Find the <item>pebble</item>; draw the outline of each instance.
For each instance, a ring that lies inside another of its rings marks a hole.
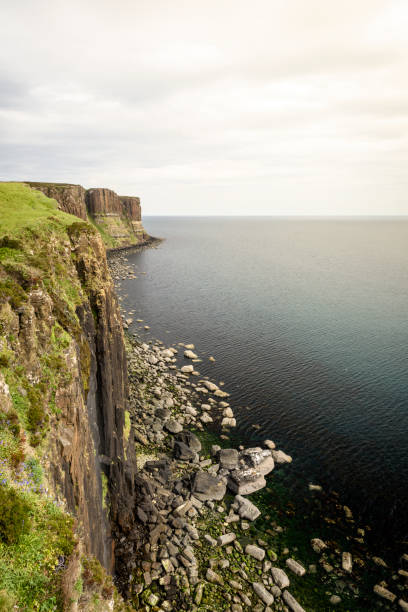
[[[289,559],[286,559],[286,564],[289,569],[295,574],[299,576],[303,576],[306,572],[306,569],[299,563],[290,557]]]
[[[251,556],[260,561],[264,560],[265,554],[265,550],[255,545],[248,544],[245,548],[245,553]]]
[[[265,605],[270,605],[274,602],[274,598],[272,594],[267,590],[263,584],[258,582],[253,582],[252,585],[254,591],[258,597],[262,600]]]

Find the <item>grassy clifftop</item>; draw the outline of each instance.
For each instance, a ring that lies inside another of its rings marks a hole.
[[[93,445],[86,404],[90,377],[91,349],[77,310],[88,308],[91,320],[94,315],[96,327],[99,311],[91,312],[89,295],[99,289],[95,284],[106,282],[98,268],[99,253],[95,253],[93,247],[100,244],[99,234],[91,225],[57,209],[56,202],[22,184],[0,182],[0,612],[13,610],[46,611],[68,609],[93,610],[119,609],[119,603],[110,580],[97,562],[85,552],[90,547],[75,534],[79,518],[88,518],[87,496],[92,498],[94,517],[102,525],[102,503],[100,478],[94,468],[96,449]],[[68,489],[71,493],[71,509],[64,498]],[[88,268],[82,277],[79,270]]]

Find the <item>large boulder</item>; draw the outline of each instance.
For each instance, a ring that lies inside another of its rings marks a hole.
[[[197,459],[197,453],[181,441],[178,440],[174,442],[173,451],[174,458],[179,460],[188,462],[191,461],[195,462]]]
[[[260,516],[261,512],[253,503],[244,497],[240,495],[236,495],[235,500],[235,504],[237,508],[237,512],[241,519],[246,519],[252,521],[256,520]]]
[[[266,483],[264,476],[257,470],[253,468],[243,469],[244,470],[239,469],[232,471],[228,480],[228,486],[233,493],[240,495],[247,495],[265,487]]]
[[[196,472],[192,485],[192,492],[200,501],[215,500],[222,500],[226,492],[226,486],[223,480],[206,472],[202,471],[203,472]]]
[[[239,455],[237,449],[221,449],[218,454],[218,460],[221,468],[224,468],[228,470],[235,470],[238,466],[238,461]]]
[[[199,453],[201,450],[201,443],[197,436],[191,432],[187,431],[183,431],[175,435],[175,440],[181,442],[187,446],[195,452]]]
[[[253,468],[259,471],[262,475],[266,475],[274,469],[274,462],[271,450],[267,449],[262,449],[259,447],[252,448],[246,449],[240,453],[240,459],[244,464],[250,468]]]

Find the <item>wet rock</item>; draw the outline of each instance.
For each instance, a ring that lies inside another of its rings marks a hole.
[[[194,371],[194,367],[191,365],[186,365],[181,367],[181,372],[184,373],[188,374],[193,372]]]
[[[299,576],[303,576],[306,572],[306,569],[299,563],[293,559],[291,558],[290,558],[286,560],[286,564],[289,569],[295,574]]]
[[[221,422],[221,426],[224,427],[236,427],[236,419],[234,418],[224,417]]]
[[[272,576],[274,581],[277,586],[281,589],[287,588],[290,584],[290,581],[287,575],[283,570],[279,568],[273,567],[271,570]]]
[[[214,383],[206,380],[204,381],[202,381],[202,383],[210,392],[214,392],[218,390],[218,386]]]
[[[184,352],[184,357],[190,359],[196,359],[198,356],[191,350],[187,350],[185,351]]]
[[[289,608],[294,612],[305,612],[305,611],[302,607],[296,600],[289,592],[289,591],[285,590],[282,595],[282,598]]]
[[[197,472],[194,477],[192,487],[192,491],[197,498],[201,501],[212,500],[220,501],[224,496],[226,492],[226,485],[221,479],[206,472]]]
[[[254,582],[252,585],[254,591],[258,597],[262,600],[265,605],[270,605],[274,602],[274,598],[272,594],[268,591],[262,583]]]
[[[265,550],[255,545],[248,544],[245,548],[245,553],[251,556],[260,561],[264,560],[265,554]]]

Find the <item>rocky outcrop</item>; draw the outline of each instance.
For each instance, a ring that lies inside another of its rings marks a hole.
[[[61,210],[85,220],[89,219],[100,231],[106,247],[115,248],[136,245],[146,241],[149,237],[142,224],[140,198],[129,196],[118,196],[113,190],[105,188],[92,188],[87,190],[79,185],[33,182],[26,182],[32,187],[43,192],[46,196],[56,200]]]
[[[54,199],[59,203],[61,210],[85,220],[87,219],[86,201],[85,200],[86,191],[81,185],[69,184],[30,182],[26,183],[32,187],[42,192],[48,197]]]

